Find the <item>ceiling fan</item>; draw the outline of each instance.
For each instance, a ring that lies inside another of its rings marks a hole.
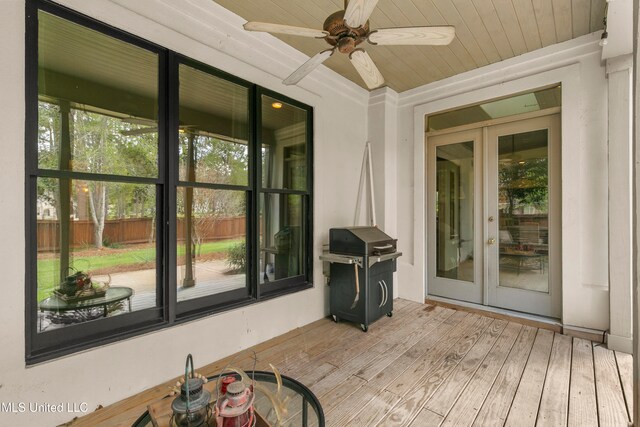
[[[349,55],[349,59],[370,90],[384,85],[384,78],[370,57],[362,48],[357,46],[366,41],[373,45],[447,45],[453,40],[455,33],[455,27],[449,26],[401,27],[370,30],[368,19],[379,0],[345,0],[345,10],[338,11],[328,16],[321,30],[270,23],[254,22],[247,22],[244,26],[245,30],[318,38],[322,38],[332,47],[320,52],[312,57],[282,82],[287,85],[292,85],[297,83],[314,69],[331,56],[337,50],[341,53]]]

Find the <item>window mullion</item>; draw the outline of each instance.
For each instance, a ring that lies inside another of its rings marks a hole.
[[[170,323],[175,323],[177,312],[177,193],[178,171],[178,149],[179,143],[178,139],[179,121],[179,74],[178,69],[179,61],[174,53],[170,52],[168,56],[167,75],[168,86],[167,95],[167,119],[166,123],[167,141],[166,151],[167,155],[167,164],[165,192],[167,204],[164,210],[167,214],[164,229],[167,237],[165,247],[167,261],[164,268],[165,278],[165,309]]]
[[[259,219],[260,207],[259,203],[260,199],[262,170],[261,154],[262,138],[261,130],[262,124],[262,116],[260,102],[262,90],[256,85],[254,85],[251,93],[252,99],[250,100],[252,124],[251,130],[252,134],[253,148],[252,153],[253,157],[252,178],[253,195],[252,200],[253,204],[253,208],[249,214],[251,214],[252,234],[252,242],[250,254],[252,255],[253,262],[252,287],[253,294],[257,301],[261,299],[260,276],[260,261],[261,257],[260,248],[260,228]]]

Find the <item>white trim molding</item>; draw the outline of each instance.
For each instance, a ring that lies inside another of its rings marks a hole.
[[[415,188],[414,193],[414,216],[420,220],[415,222],[414,235],[414,268],[422,283],[426,282],[425,202],[425,116],[438,112],[531,90],[555,84],[562,84],[562,159],[570,159],[580,148],[580,134],[573,131],[579,126],[580,102],[580,65],[575,63],[544,72],[504,82],[494,86],[484,87],[461,94],[441,99],[414,107],[414,169]],[[577,199],[579,193],[574,191],[563,194],[562,209],[562,267],[562,283],[566,285],[577,281],[580,276],[579,271],[580,235],[577,218],[580,214]],[[577,189],[580,185],[580,162],[566,162],[562,169],[562,179],[563,187]],[[416,295],[420,300],[424,300],[427,287],[423,286],[422,294]]]
[[[602,331],[609,328],[609,284],[605,265],[600,264],[598,271],[592,262],[608,252],[606,201],[607,193],[606,180],[608,167],[606,157],[606,103],[593,103],[606,94],[604,65],[600,62],[599,32],[588,35],[468,72],[399,94],[399,123],[412,123],[412,159],[403,157],[400,161],[413,161],[412,203],[406,206],[414,215],[399,216],[399,221],[412,219],[413,227],[399,222],[402,236],[413,238],[413,254],[398,262],[399,280],[404,283],[398,296],[416,301],[423,301],[427,292],[426,241],[426,226],[425,115],[454,109],[557,84],[562,84],[562,125],[561,170],[562,192],[561,212],[562,224],[562,323]],[[399,126],[399,144],[411,143],[408,131]],[[593,230],[590,234],[585,234],[586,229]],[[407,186],[406,179],[399,184]]]
[[[633,65],[632,54],[607,59],[606,65],[608,104],[608,178],[609,202],[608,206],[609,226],[609,290],[610,320],[608,346],[611,349],[630,353],[632,349],[632,142],[632,73]]]

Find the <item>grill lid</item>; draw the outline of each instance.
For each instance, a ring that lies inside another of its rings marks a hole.
[[[364,242],[368,243],[373,242],[373,243],[382,241],[393,240],[392,238],[378,228],[376,227],[371,227],[364,226],[360,227],[352,227],[344,228],[354,234],[358,238]]]
[[[391,253],[396,252],[396,244],[397,240],[392,238],[377,227],[363,226],[354,227],[334,228],[330,229],[330,239],[329,248],[331,253],[355,255],[369,255]]]

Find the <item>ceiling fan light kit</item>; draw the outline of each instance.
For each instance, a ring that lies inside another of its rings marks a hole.
[[[348,55],[350,61],[369,89],[373,89],[384,85],[384,78],[369,55],[359,45],[365,41],[372,45],[447,45],[452,41],[455,35],[455,28],[451,26],[404,27],[370,30],[368,19],[379,0],[350,0],[345,9],[335,12],[327,17],[321,30],[277,24],[257,22],[247,22],[244,26],[245,30],[266,32],[324,39],[332,47],[313,56],[283,81],[284,84],[291,85],[297,83],[314,69],[331,56],[336,51]]]

